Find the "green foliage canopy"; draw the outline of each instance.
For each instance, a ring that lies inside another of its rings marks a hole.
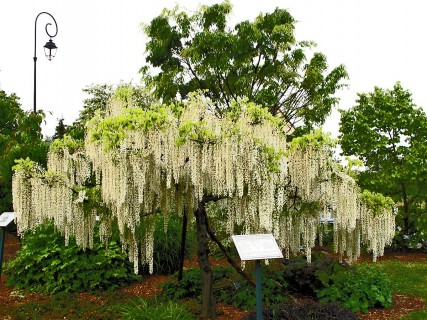
[[[344,66],[340,65],[329,72],[326,58],[324,54],[315,51],[310,58],[311,51],[315,44],[307,41],[297,41],[294,34],[295,20],[287,10],[277,8],[274,12],[260,15],[253,21],[243,21],[231,28],[226,24],[233,7],[226,1],[212,6],[203,6],[193,14],[179,9],[165,10],[144,28],[149,40],[146,45],[148,66],[144,66],[141,71],[146,77],[146,82],[154,87],[155,95],[167,103],[174,101],[177,97],[186,98],[189,93],[199,89],[207,91],[206,95],[216,102],[218,111],[231,106],[231,101],[244,97],[256,103],[267,107],[272,114],[283,116],[290,128],[301,127],[307,132],[317,125],[322,124],[338,99],[333,94],[343,86],[342,80],[348,77]]]
[[[400,83],[396,83],[392,90],[375,87],[374,92],[359,94],[356,106],[346,111],[341,110],[340,141],[344,155],[355,155],[361,159],[366,169],[359,174],[359,184],[364,188],[390,196],[400,207],[399,215],[404,235],[410,235],[417,232],[420,236],[427,225],[425,210],[425,204],[427,193],[427,140],[427,117],[421,108],[416,107],[408,90],[403,89]]]
[[[98,112],[101,116],[105,116],[108,114],[107,105],[110,100],[115,97],[123,99],[131,105],[143,108],[155,102],[154,97],[150,95],[149,90],[142,86],[134,85],[131,83],[120,83],[119,85],[115,86],[107,84],[93,84],[86,87],[82,90],[88,96],[83,102],[83,107],[78,117],[71,126],[66,126],[65,133],[75,139],[84,140],[86,123],[94,117]],[[57,128],[57,134],[61,126],[61,119]],[[56,134],[58,138],[62,138],[63,135]]]
[[[46,156],[48,148],[48,143],[42,139],[41,129],[40,125],[45,115],[40,111],[35,114],[31,112],[26,112],[22,110],[19,101],[19,97],[14,94],[9,95],[4,91],[0,90],[0,186],[0,212],[8,211],[12,210],[11,184],[12,176],[12,169],[15,159],[30,157],[33,160],[42,164],[46,163]]]

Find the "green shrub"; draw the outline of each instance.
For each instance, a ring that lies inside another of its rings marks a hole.
[[[287,293],[287,284],[283,277],[282,271],[275,271],[263,270],[262,275],[262,293],[263,307],[276,306],[285,302]],[[251,310],[256,308],[256,293],[255,288],[245,281],[240,288],[236,289],[232,287],[225,288],[229,290],[222,290],[221,295],[219,295],[218,300],[245,310]]]
[[[195,316],[185,309],[184,307],[177,303],[170,301],[166,303],[160,303],[156,301],[151,303],[148,302],[141,297],[139,300],[133,301],[129,304],[122,307],[121,319],[126,320],[154,320],[152,319],[161,320],[165,319],[172,320],[191,320],[196,319]]]
[[[416,208],[412,208],[408,214],[409,225],[407,222],[406,224],[410,226],[408,227],[405,228],[405,221],[403,220],[402,213],[400,210],[396,217],[396,232],[391,248],[398,251],[402,250],[415,249],[420,249],[425,252],[427,252],[427,216],[424,209]],[[405,232],[406,228],[409,229]]]
[[[359,318],[352,312],[334,304],[329,303],[325,304],[313,303],[305,303],[301,304],[293,303],[287,303],[277,308],[263,309],[263,320],[270,320],[276,319],[287,320],[330,320],[335,319],[356,320]],[[243,318],[245,320],[253,320],[257,319],[256,312],[252,312]]]
[[[50,294],[63,291],[68,292],[74,292],[108,290],[113,290],[139,278],[133,274],[133,267],[129,262],[127,257],[116,242],[110,242],[107,247],[97,241],[91,249],[81,250],[71,238],[69,245],[65,246],[64,239],[59,232],[54,231],[53,224],[36,228],[35,232],[27,232],[22,241],[22,246],[17,255],[16,259],[11,261],[7,264],[5,272],[8,276],[7,284],[19,289]]]
[[[188,269],[183,271],[183,277],[181,281],[169,281],[163,284],[161,296],[168,299],[177,300],[187,298],[198,298],[201,294],[201,289],[200,268],[198,267]],[[217,293],[221,291],[223,287],[233,286],[232,278],[234,270],[230,267],[218,266],[212,267],[213,275],[214,291]]]
[[[330,284],[332,275],[350,269],[349,265],[345,263],[341,263],[326,254],[320,253],[314,253],[312,256],[312,261],[309,265],[305,257],[301,256],[286,260],[283,263],[284,267],[283,276],[288,285],[290,290],[299,293],[315,296],[317,290],[321,289]]]
[[[218,301],[222,302],[244,309],[254,309],[256,305],[256,301],[255,288],[245,281],[239,283],[240,277],[231,267],[217,266],[212,268],[213,272],[213,277],[214,293]],[[183,278],[180,282],[174,281],[169,281],[162,285],[163,290],[161,296],[168,299],[177,300],[187,298],[198,298],[201,294],[200,267],[187,269],[183,274]],[[287,285],[282,276],[282,272],[278,271],[272,271],[264,270],[262,277],[263,302],[265,306],[276,305],[284,302],[286,298],[286,289]]]
[[[352,310],[354,312],[368,312],[368,308],[376,306],[383,307],[390,307],[392,303],[392,294],[389,282],[384,273],[377,268],[365,266],[360,266],[356,269],[350,270],[334,274],[331,280],[331,284],[317,292],[317,296],[321,302],[334,302],[339,304],[345,308]]]
[[[164,229],[164,218],[162,217],[156,220],[154,235],[153,262],[153,269],[155,274],[172,274],[179,270],[179,264],[181,240],[182,221],[177,217],[171,217],[168,221],[167,233]],[[185,257],[189,258],[194,251],[195,253],[196,241],[195,234],[188,229],[187,233],[185,253]],[[148,273],[148,266],[146,265],[142,266],[142,273]],[[190,230],[190,224],[188,228]]]

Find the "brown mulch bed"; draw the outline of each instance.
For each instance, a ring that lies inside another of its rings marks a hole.
[[[393,306],[388,309],[384,309],[378,308],[370,310],[368,314],[358,314],[359,318],[365,320],[390,320],[399,319],[411,312],[425,308],[425,303],[421,297],[411,297],[395,293],[393,296]],[[3,275],[0,282],[0,306],[12,306],[25,303],[50,299],[47,295],[31,293],[24,293],[5,286],[5,280]],[[170,276],[147,276],[142,280],[119,290],[140,297],[153,297],[160,292],[159,285],[170,279]],[[404,253],[398,252],[390,252],[377,260],[382,261],[388,260],[411,261],[418,261],[427,262],[427,253],[415,252]],[[219,303],[217,306],[217,311],[219,315],[218,320],[241,319],[249,312],[236,309],[231,306]],[[7,233],[6,236],[3,257],[4,262],[14,258],[20,246],[17,236]],[[97,302],[98,296],[87,293],[80,294],[82,300]],[[369,259],[369,257],[361,257],[364,259]],[[186,264],[187,267],[191,264]]]
[[[378,308],[372,309],[366,314],[358,314],[359,318],[365,320],[395,320],[400,319],[404,316],[411,312],[422,309],[425,307],[423,298],[417,297],[410,297],[395,293],[393,296],[393,304],[391,308],[386,309],[382,308]]]

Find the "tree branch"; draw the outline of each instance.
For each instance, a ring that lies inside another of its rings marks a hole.
[[[206,215],[205,219],[206,223],[206,228],[210,238],[217,244],[220,249],[224,254],[226,256],[227,260],[232,267],[242,276],[254,287],[257,286],[255,282],[248,274],[244,272],[232,258],[228,253],[226,249],[220,241],[216,236],[214,232],[211,229],[208,223],[208,219]]]

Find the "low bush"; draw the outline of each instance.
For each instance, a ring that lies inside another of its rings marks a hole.
[[[133,273],[133,267],[129,262],[127,256],[116,242],[110,242],[107,247],[97,241],[91,249],[81,250],[71,238],[69,245],[65,246],[64,239],[59,232],[55,231],[52,224],[47,225],[38,227],[35,231],[26,233],[22,241],[22,247],[18,252],[15,260],[11,260],[6,266],[5,273],[8,277],[7,284],[16,288],[36,292],[41,292],[52,294],[63,291],[68,292],[80,292],[87,291],[91,292],[103,290],[113,290],[138,279]]]
[[[247,310],[256,308],[256,301],[255,288],[245,281],[239,282],[240,276],[231,267],[217,266],[212,268],[213,272],[214,293],[218,301],[225,303]],[[180,281],[169,281],[162,285],[163,290],[161,296],[168,299],[177,300],[187,298],[198,298],[201,294],[200,268],[193,268],[186,270],[183,274],[183,279]],[[269,271],[267,270],[263,272],[262,278],[263,304],[266,306],[282,304],[286,299],[286,289],[287,285],[282,276],[282,273],[278,271]]]
[[[188,269],[183,271],[183,277],[181,281],[169,281],[163,284],[161,296],[168,299],[177,300],[187,298],[198,298],[201,294],[201,289],[200,268],[198,267]],[[213,272],[213,280],[215,293],[219,293],[223,288],[227,288],[234,285],[232,279],[233,275],[233,271],[232,267],[216,266],[212,268]]]
[[[331,279],[331,284],[322,289],[317,292],[317,296],[321,302],[334,302],[354,312],[368,312],[368,308],[377,306],[382,307],[390,307],[392,303],[392,293],[390,284],[384,273],[377,268],[362,265],[357,268],[334,274]]]
[[[301,304],[293,303],[287,303],[276,308],[263,309],[263,320],[270,320],[276,319],[287,320],[334,320],[338,319],[357,320],[358,318],[354,313],[334,304],[329,303],[325,304],[313,303],[305,303]],[[245,320],[253,320],[257,319],[256,312],[252,312],[243,318]]]
[[[263,306],[267,307],[276,306],[285,302],[287,294],[287,284],[284,280],[282,272],[278,271],[274,271],[264,270],[262,274],[262,294]],[[233,287],[222,290],[220,295],[218,296],[218,300],[245,310],[251,310],[256,308],[256,293],[255,288],[245,281],[241,287],[236,289]]]
[[[126,320],[166,320],[164,319],[173,320],[196,320],[195,316],[178,303],[170,301],[165,303],[161,303],[156,301],[152,302],[147,302],[147,300],[140,298],[141,299],[135,300],[121,308],[121,319]]]
[[[284,268],[283,275],[284,279],[288,284],[291,291],[315,296],[317,290],[321,289],[330,284],[333,275],[350,269],[350,266],[346,263],[341,263],[326,254],[320,253],[314,253],[312,256],[312,261],[309,265],[305,257],[301,256],[286,260],[283,262]]]

